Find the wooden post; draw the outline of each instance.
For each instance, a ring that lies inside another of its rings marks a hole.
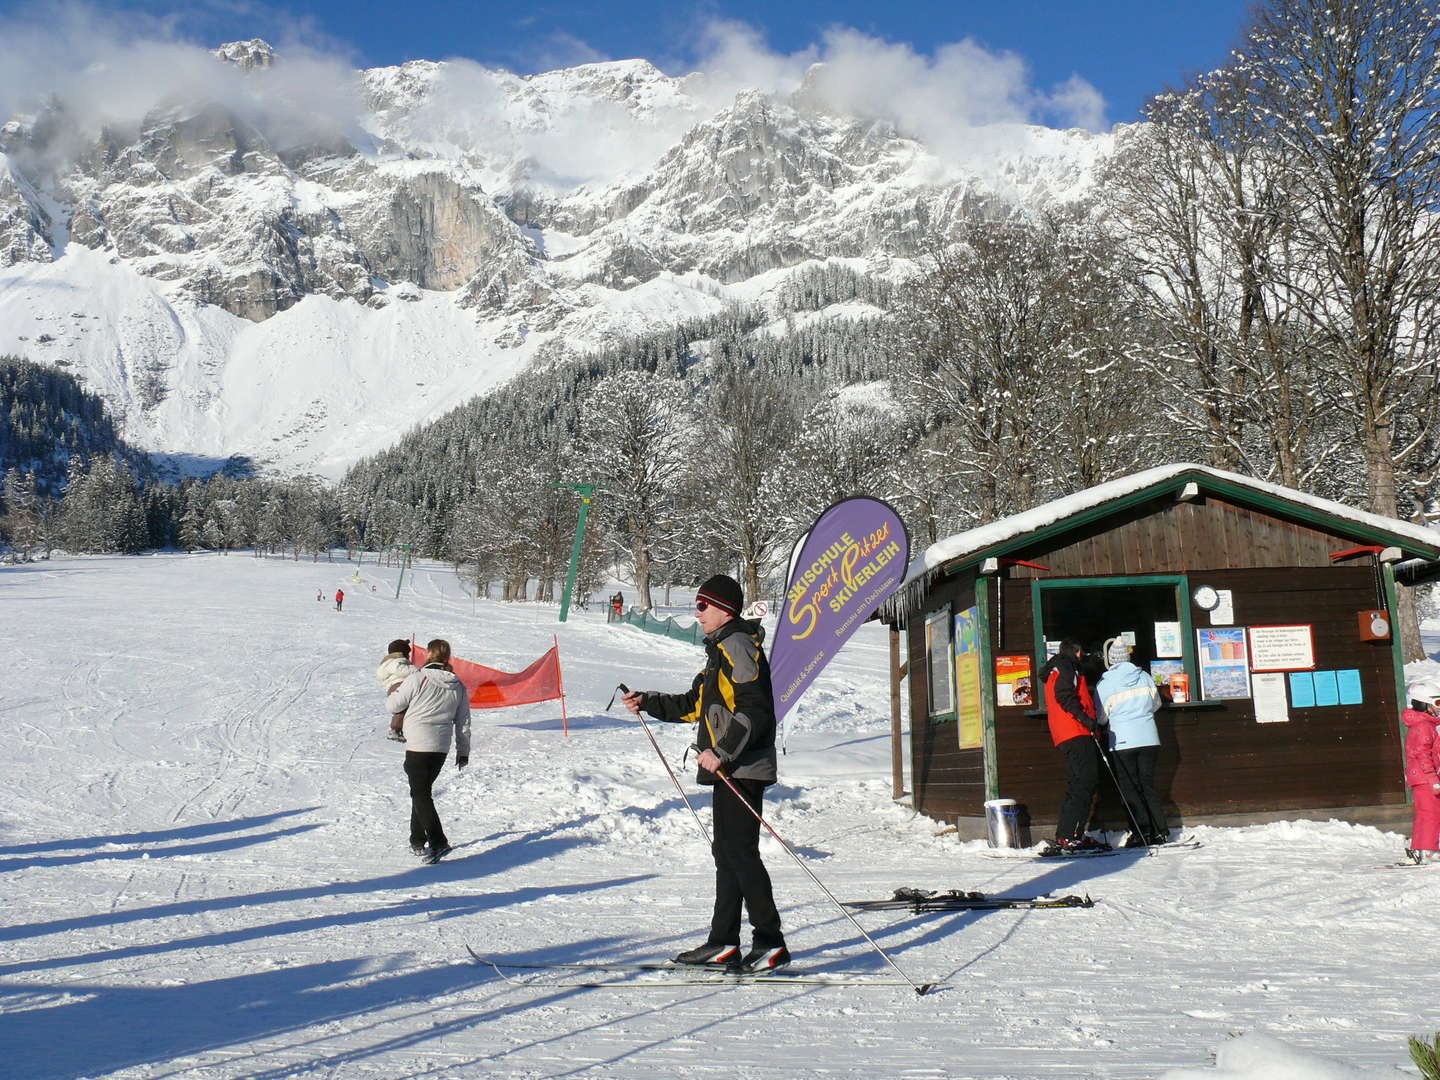
[[[904,793],[903,778],[903,751],[901,743],[902,731],[900,711],[899,630],[892,625],[889,631],[890,677],[890,698],[892,750],[892,798],[896,800],[902,798]]]

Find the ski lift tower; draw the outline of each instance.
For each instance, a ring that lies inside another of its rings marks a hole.
[[[397,584],[395,596],[396,600],[400,597],[403,580],[406,568],[410,565],[413,549],[413,545],[406,544],[401,547],[403,554],[401,561],[400,573],[397,579]]]
[[[593,483],[557,482],[551,486],[573,488],[581,495],[581,503],[566,583],[563,591],[559,621],[563,623],[567,620],[572,591],[576,580],[585,526],[592,498],[597,488]]]

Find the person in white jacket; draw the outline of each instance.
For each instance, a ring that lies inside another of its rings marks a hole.
[[[1152,675],[1124,659],[1108,669],[1098,682],[1097,692],[1109,731],[1109,748],[1112,752],[1117,783],[1144,835],[1127,840],[1127,846],[1162,844],[1169,840],[1168,824],[1154,782],[1160,743],[1155,717],[1161,700]]]
[[[403,733],[406,741],[405,769],[411,794],[410,851],[432,865],[440,861],[451,849],[433,802],[432,789],[448,755],[453,735],[458,770],[468,765],[470,746],[470,709],[467,689],[450,668],[451,648],[443,638],[428,642],[426,664],[406,678],[387,700],[392,713],[404,713]]]
[[[378,667],[376,675],[377,681],[385,688],[387,696],[394,693],[409,675],[418,670],[409,661],[410,643],[404,639],[396,639],[389,642],[387,654]],[[390,714],[388,739],[404,742],[403,728],[404,712]]]

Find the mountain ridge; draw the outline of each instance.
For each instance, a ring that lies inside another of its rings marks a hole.
[[[274,471],[339,476],[349,463],[385,447],[411,426],[500,383],[542,355],[579,352],[736,304],[773,305],[786,275],[835,260],[891,282],[905,276],[933,233],[964,217],[1025,213],[1082,197],[1113,136],[1012,125],[974,128],[967,161],[950,161],[884,119],[833,114],[809,77],[788,96],[745,89],[727,97],[703,75],[669,76],[645,60],[604,62],[524,77],[458,61],[422,61],[350,73],[360,111],[344,131],[283,112],[297,92],[284,55],[255,39],[218,46],[213,58],[237,71],[244,94],[224,82],[230,100],[162,100],[133,121],[88,131],[60,102],[8,120],[0,131],[0,350],[68,369],[111,402],[129,439],[152,451],[220,459],[241,454]]]

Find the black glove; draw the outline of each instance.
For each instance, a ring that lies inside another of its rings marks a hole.
[[[457,756],[456,761],[457,769],[463,769],[468,765],[469,761],[468,756]]]

